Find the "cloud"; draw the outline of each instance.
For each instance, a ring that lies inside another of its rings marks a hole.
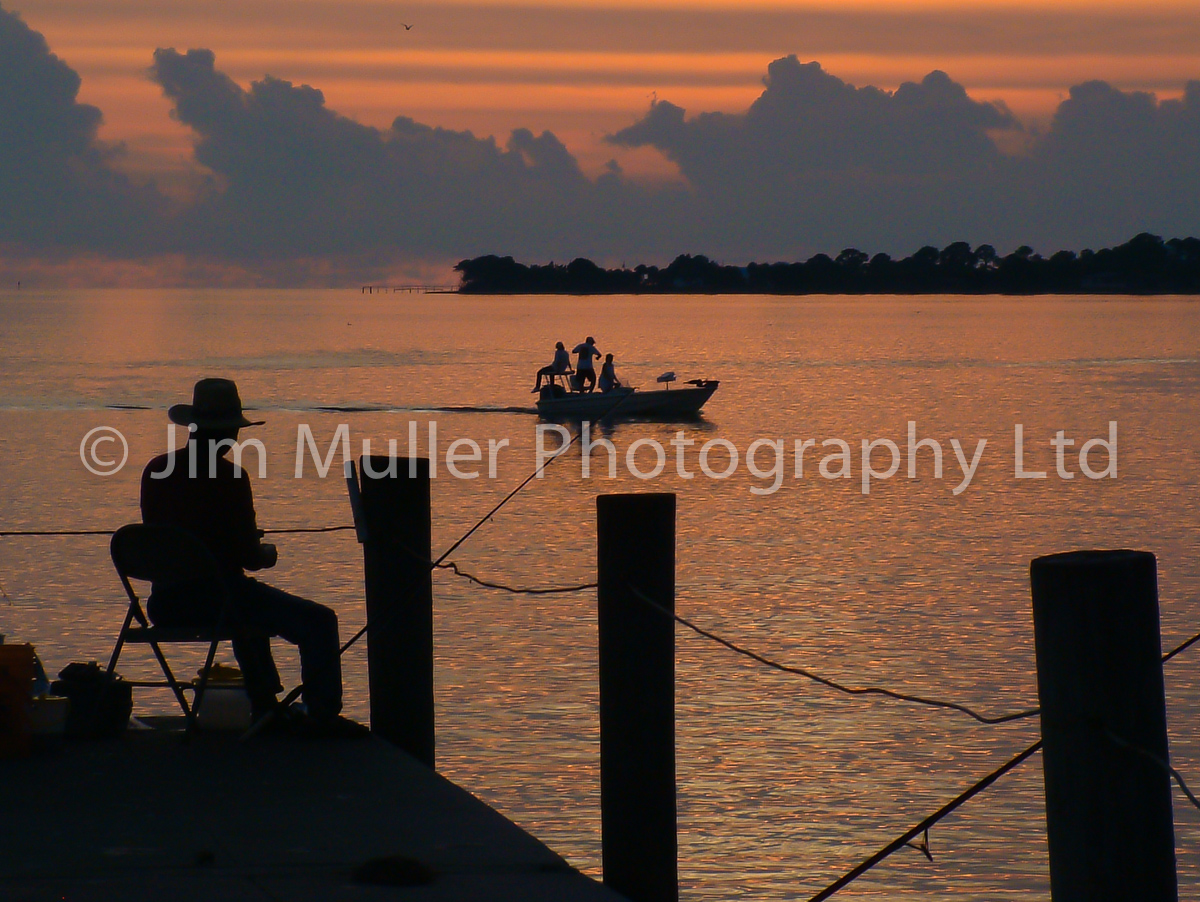
[[[718,191],[734,171],[755,179],[806,179],[809,173],[866,172],[882,175],[916,175],[954,171],[969,172],[995,163],[999,156],[988,130],[1018,128],[1015,118],[999,104],[975,102],[943,72],[935,71],[918,84],[905,83],[893,94],[874,87],[856,88],[825,72],[817,62],[801,64],[794,55],[771,62],[764,82],[766,89],[745,114],[707,113],[685,122],[684,111],[668,102],[655,103],[645,119],[611,137],[612,142],[625,146],[656,146],[679,164],[684,174],[703,190]]]
[[[51,52],[43,37],[29,28],[18,15],[0,8],[0,132],[4,137],[0,142],[0,244],[52,252],[69,252],[80,249],[100,249],[126,253],[148,238],[142,228],[148,212],[159,209],[162,201],[153,190],[136,187],[112,166],[121,149],[104,145],[96,136],[102,117],[98,108],[77,102],[80,77]]]
[[[552,132],[517,128],[505,140],[435,127],[398,115],[387,129],[366,125],[331,110],[319,88],[267,76],[244,87],[222,71],[212,50],[157,50],[149,74],[193,137],[195,161],[211,175],[193,202],[171,206],[151,187],[133,185],[118,169],[119,150],[97,139],[100,111],[77,101],[80,79],[14,13],[0,14],[0,244],[48,257],[67,254],[116,280],[160,266],[171,279],[346,284],[411,266],[441,265],[488,252],[540,261],[588,256],[603,262],[659,262],[682,252],[701,253],[729,262],[798,258],[851,246],[897,254],[960,240],[1008,248],[1027,243],[1045,251],[1117,243],[1144,229],[1167,235],[1194,234],[1200,218],[1200,83],[1190,83],[1179,101],[1093,82],[1075,86],[1042,134],[1025,134],[1026,154],[1012,157],[997,149],[996,135],[1022,133],[1022,126],[1004,105],[978,101],[948,75],[938,70],[893,91],[854,85],[790,55],[769,63],[761,95],[743,112],[690,112],[667,100],[656,102],[633,124],[608,138],[616,146],[657,150],[676,164],[686,183],[656,188],[627,180],[614,162],[599,179],[586,176],[569,148]]]
[[[1077,86],[1058,108],[1046,134],[1032,137],[1027,156],[1009,156],[998,151],[994,136],[1022,128],[1004,105],[973,101],[961,86],[938,70],[893,92],[851,85],[791,55],[770,64],[763,93],[744,114],[688,113],[667,101],[656,102],[640,121],[608,138],[622,147],[654,147],[675,162],[706,205],[711,223],[727,223],[724,253],[759,257],[853,245],[875,251],[910,252],[914,246],[964,240],[1010,246],[1027,243],[1054,249],[1117,242],[1146,229],[1170,235],[1194,234],[1200,222],[1200,84],[1190,82],[1182,100],[1158,101],[1152,94],[1122,91],[1100,81]]]
[[[1140,231],[1182,236],[1200,233],[1200,82],[1189,82],[1181,99],[1158,101],[1152,93],[1123,92],[1103,82],[1095,81],[1072,87],[1068,98],[1060,104],[1047,133],[1035,146],[1022,172],[1022,181],[1034,195],[1028,225],[1032,240],[1045,241],[1065,232],[1083,233],[1089,241],[1101,243]]]
[[[209,248],[236,259],[259,256],[453,257],[496,250],[522,254],[570,254],[582,241],[594,250],[611,217],[653,198],[626,184],[616,174],[594,181],[585,178],[572,154],[552,133],[515,129],[502,149],[493,138],[428,126],[400,116],[385,130],[364,126],[329,109],[320,90],[268,77],[244,90],[215,68],[215,55],[207,50],[174,51],[157,50],[151,74],[174,105],[176,118],[196,134],[195,157],[216,175],[211,191],[184,218],[180,228]]]
[[[857,88],[824,71],[817,62],[802,64],[794,55],[770,63],[762,95],[742,114],[703,113],[688,119],[684,110],[667,102],[656,102],[642,120],[609,138],[622,147],[655,147],[674,162],[721,222],[736,223],[739,253],[793,253],[804,247],[852,244],[895,249],[899,241],[921,235],[920,241],[952,240],[968,225],[961,211],[994,208],[998,199],[982,189],[1004,178],[1005,161],[989,132],[1020,129],[1013,115],[1000,104],[974,101],[944,73],[936,71],[891,93],[874,87]]]

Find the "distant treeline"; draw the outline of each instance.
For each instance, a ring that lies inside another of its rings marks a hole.
[[[1164,239],[1144,232],[1124,244],[1096,251],[1060,251],[1046,258],[1024,245],[1003,258],[988,244],[973,249],[964,241],[940,249],[928,246],[899,261],[883,253],[871,255],[850,247],[833,258],[822,253],[797,263],[751,263],[747,266],[721,265],[701,255],[681,255],[665,268],[641,265],[634,268],[604,269],[582,257],[567,264],[525,265],[510,257],[484,256],[458,262],[462,292],[492,294],[729,293],[791,294],[1027,294],[1200,293],[1200,238]]]

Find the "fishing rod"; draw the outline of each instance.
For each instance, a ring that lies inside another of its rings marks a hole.
[[[428,562],[429,572],[433,572],[452,554],[531,482],[547,469],[553,462],[563,456],[582,435],[582,427],[548,459],[537,466],[530,474],[491,509],[434,561]],[[302,681],[285,696],[283,700],[252,725],[241,737],[241,741],[247,741],[271,722],[279,711],[287,709],[303,693],[304,685]],[[352,461],[347,461],[346,470],[356,522],[364,526],[359,531],[360,542],[365,538],[365,523],[361,517],[360,500],[356,501],[357,495],[357,480]],[[369,632],[373,622],[369,617],[360,630],[340,647],[339,658]],[[596,421],[597,425],[611,416],[635,392],[631,391],[619,398]],[[420,587],[413,586],[400,600],[407,601]],[[393,606],[383,617],[395,616],[400,606]]]

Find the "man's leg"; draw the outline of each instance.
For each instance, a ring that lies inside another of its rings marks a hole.
[[[277,695],[283,689],[271,651],[269,636],[245,630],[238,624],[233,627],[232,647],[241,670],[247,693],[251,701],[253,715],[256,719],[271,710],[277,702]]]
[[[236,598],[226,627],[232,635],[232,645],[255,716],[260,716],[274,706],[277,694],[282,688],[270,649],[269,634],[247,628],[239,621]],[[219,614],[210,588],[204,584],[192,584],[152,593],[147,604],[148,613],[155,626],[167,628],[213,628]]]
[[[337,616],[333,611],[322,605],[288,593],[247,577],[239,582],[233,596],[238,625],[265,635],[275,635],[296,645],[300,653],[305,700],[310,714],[316,718],[331,718],[340,712],[342,705],[342,689]]]

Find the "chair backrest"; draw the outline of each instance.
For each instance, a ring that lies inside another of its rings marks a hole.
[[[219,583],[218,565],[209,551],[197,537],[182,528],[166,525],[130,524],[121,528],[113,535],[110,545],[111,556],[118,573],[123,577],[149,581],[160,587],[195,581]]]

